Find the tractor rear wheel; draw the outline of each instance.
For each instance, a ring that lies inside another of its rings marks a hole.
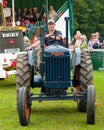
[[[80,71],[80,85],[81,91],[82,91],[86,92],[87,90],[88,85],[93,84],[93,71],[92,62],[90,57],[86,52],[82,52],[81,56]]]
[[[89,85],[88,87],[87,94],[87,123],[90,124],[94,124],[95,122],[95,87],[93,85]]]
[[[25,54],[19,54],[17,57],[16,73],[16,80],[17,90],[21,87],[23,86],[28,88],[29,86],[30,88],[30,79],[31,81],[30,77],[31,73],[30,72],[30,67],[28,63],[28,57],[27,53],[23,53]]]
[[[20,89],[19,87],[18,96],[18,109],[20,124],[23,126],[27,126],[29,124],[30,118],[31,107],[31,103],[29,103],[29,95],[28,91],[26,87],[21,87]]]
[[[79,81],[80,91],[83,92],[87,92],[87,89],[89,85],[93,84],[93,69],[91,59],[89,55],[85,52],[82,52],[81,57],[81,62],[79,68]],[[86,101],[82,100],[79,100],[78,103],[78,110],[82,112],[86,112]]]

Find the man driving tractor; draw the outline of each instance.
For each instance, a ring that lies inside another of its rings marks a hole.
[[[61,31],[56,30],[55,27],[55,21],[53,19],[49,19],[48,22],[48,30],[45,34],[45,44],[46,46],[51,45],[54,43],[55,37],[56,39],[56,40],[60,41],[61,46],[62,44],[62,40],[59,39],[62,39],[62,35]],[[41,41],[39,40],[38,40],[35,42],[30,46],[25,49],[27,50],[31,50],[33,48],[37,48],[35,47],[39,46]],[[57,36],[56,37],[56,35],[57,35]]]

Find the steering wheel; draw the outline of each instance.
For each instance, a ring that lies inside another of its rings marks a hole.
[[[53,39],[53,42],[59,44],[59,45],[63,45],[63,41],[62,37],[58,34],[53,34],[51,35],[50,35],[45,38],[46,40],[51,39]]]
[[[62,37],[60,35],[56,34],[54,34],[47,36],[46,39],[51,38],[56,40],[54,41],[62,40]]]

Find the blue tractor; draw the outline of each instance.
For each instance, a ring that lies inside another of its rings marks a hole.
[[[26,126],[29,124],[31,111],[32,101],[37,101],[42,102],[40,101],[59,100],[72,100],[77,102],[77,106],[79,111],[88,113],[87,114],[87,123],[90,124],[94,124],[95,122],[95,88],[93,85],[93,70],[92,66],[91,59],[88,54],[84,51],[79,52],[79,54],[75,52],[75,50],[72,52],[67,48],[63,46],[59,45],[57,41],[56,40],[54,44],[43,49],[43,44],[42,46],[40,60],[38,68],[37,66],[38,74],[36,74],[36,67],[31,66],[28,61],[29,56],[28,53],[20,54],[18,55],[17,60],[17,66],[16,68],[17,72],[16,76],[17,94],[17,107],[19,118],[20,123],[22,126]],[[38,93],[38,94],[32,91],[31,93],[31,88],[40,88],[44,90],[44,93],[43,91]],[[80,57],[79,63],[77,64],[76,65],[77,57]]]

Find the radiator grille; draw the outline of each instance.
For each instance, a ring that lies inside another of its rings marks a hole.
[[[70,72],[69,74],[70,68],[70,57],[68,56],[64,56],[66,57],[45,57],[45,76],[46,82],[59,81],[65,82],[70,80]]]

